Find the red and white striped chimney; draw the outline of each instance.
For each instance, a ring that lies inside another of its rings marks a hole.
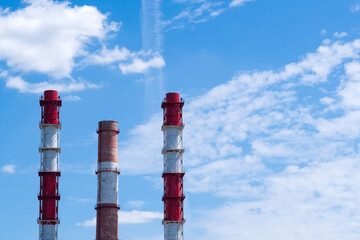
[[[183,202],[185,198],[183,191],[183,179],[184,175],[183,166],[183,151],[184,153],[182,138],[182,131],[184,127],[182,116],[182,110],[184,103],[178,93],[167,93],[165,98],[161,106],[163,109],[163,125],[162,127],[164,142],[162,153],[164,157],[164,170],[162,176],[164,180],[164,193],[163,197],[164,205],[164,218],[163,222],[164,228],[164,240],[183,240],[183,225],[185,221],[184,217]]]
[[[60,120],[60,107],[62,103],[57,91],[51,90],[46,90],[40,100],[41,112],[41,121],[39,126],[41,130],[41,143],[39,150],[41,156],[40,159],[41,164],[39,173],[40,179],[40,192],[38,196],[39,202],[39,217],[38,221],[39,227],[39,240],[58,240],[58,224],[60,223],[58,215],[58,203],[60,199],[59,190],[59,179],[60,175],[59,166],[59,153],[61,152],[60,145],[60,131],[61,127]]]
[[[95,209],[97,210],[96,240],[118,240],[118,211],[120,208],[118,204],[118,176],[120,173],[118,169],[118,133],[119,135],[118,124],[116,121],[100,121],[97,132],[98,134],[98,168],[96,172],[98,180],[98,184],[97,205]]]

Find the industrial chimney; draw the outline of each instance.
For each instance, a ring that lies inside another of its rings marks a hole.
[[[58,203],[60,199],[59,190],[59,179],[60,175],[59,168],[59,153],[61,152],[60,145],[60,131],[61,127],[59,110],[62,103],[57,91],[51,90],[46,90],[40,100],[41,112],[41,121],[39,126],[41,130],[41,144],[39,148],[40,156],[40,169],[39,173],[40,179],[40,192],[38,196],[39,202],[39,217],[38,221],[39,227],[39,240],[58,240],[58,225],[60,222],[58,216]]]
[[[182,110],[184,103],[178,93],[167,93],[165,98],[161,106],[163,109],[163,124],[162,128],[164,141],[164,146],[162,152],[164,159],[164,170],[162,176],[164,180],[164,193],[163,197],[164,205],[164,218],[163,222],[164,228],[164,240],[183,240],[183,225],[185,221],[184,217],[183,204],[185,197],[183,193],[183,179],[184,175],[183,166],[183,152],[184,152],[182,140],[182,131],[184,127],[182,119]]]
[[[118,204],[118,176],[120,173],[118,169],[118,136],[119,132],[118,127],[118,123],[114,121],[100,121],[97,132],[98,134],[98,167],[96,172],[98,180],[97,204],[95,209],[97,210],[96,240],[118,240],[118,211],[120,208]]]

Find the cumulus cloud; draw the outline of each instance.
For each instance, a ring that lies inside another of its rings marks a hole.
[[[41,93],[45,90],[50,89],[55,89],[60,92],[66,93],[67,92],[71,92],[84,90],[89,88],[91,89],[95,89],[101,87],[101,85],[90,83],[82,80],[80,81],[74,81],[69,83],[47,82],[32,83],[24,80],[20,77],[9,77],[6,82],[6,87],[9,88],[18,90],[21,93],[37,93],[35,94]]]
[[[159,212],[141,211],[135,210],[127,212],[125,211],[120,211],[118,215],[118,220],[119,224],[138,224],[147,223],[155,220],[159,220],[163,218],[163,213]],[[89,220],[79,223],[76,224],[76,226],[91,227],[97,226],[96,225],[96,218],[92,218],[94,219]]]
[[[138,58],[135,58],[131,63],[127,64],[122,64],[124,63],[119,64],[119,67],[124,74],[135,73],[143,73],[147,72],[150,68],[161,68],[165,66],[165,62],[162,56],[155,56],[150,59],[146,61]]]
[[[40,0],[25,0],[26,7],[13,11],[0,9],[0,23],[1,27],[0,34],[0,61],[4,61],[10,71],[0,71],[0,77],[7,79],[5,87],[16,89],[23,93],[39,93],[45,88],[50,88],[65,92],[79,91],[89,88],[95,88],[97,85],[84,82],[73,82],[71,74],[75,67],[81,68],[91,65],[106,65],[123,62],[126,73],[137,72],[143,72],[153,67],[161,67],[165,65],[163,58],[157,54],[148,61],[143,60],[144,54],[148,59],[151,53],[133,52],[124,47],[116,46],[109,48],[103,44],[111,32],[117,32],[121,23],[109,22],[106,14],[101,13],[95,6],[74,6],[68,1]],[[20,72],[23,78],[28,72],[36,72],[48,75],[53,79],[62,79],[59,83],[53,81],[32,83],[28,82],[17,76]],[[101,49],[96,48],[98,44],[102,44]]]
[[[92,39],[100,40],[105,38],[108,32],[116,30],[118,26],[115,22],[108,23],[106,15],[101,13],[96,7],[88,6],[76,6],[72,7],[69,2],[61,2],[49,0],[26,0],[28,5],[24,8],[13,11],[2,11],[0,15],[0,24],[2,27],[0,33],[0,60],[6,61],[7,65],[12,69],[23,72],[29,72],[34,71],[47,74],[55,78],[69,77],[76,63],[74,59],[77,57],[86,55],[86,47]]]
[[[13,174],[15,173],[16,165],[10,164],[6,165],[1,168],[1,171],[6,173]]]
[[[223,240],[236,240],[250,237],[255,240],[264,240],[277,239],[281,240],[324,239],[335,240],[339,239],[356,240],[360,233],[358,229],[359,223],[359,210],[356,206],[360,200],[359,196],[360,188],[359,184],[352,184],[360,180],[356,171],[359,167],[359,161],[354,158],[344,158],[328,162],[319,163],[306,167],[289,166],[283,173],[266,178],[266,190],[262,192],[262,198],[252,201],[232,202],[213,210],[204,211],[198,215],[198,219],[194,224],[196,228],[205,230],[207,236],[200,236],[196,239]]]
[[[349,108],[358,109],[360,106],[360,99],[357,97],[359,93],[360,95],[360,62],[358,61],[354,61],[345,65],[346,73],[346,74],[348,81],[344,82],[338,89],[339,93],[340,98],[341,97],[343,106]]]
[[[102,65],[111,64],[115,62],[126,61],[138,55],[140,55],[139,54],[132,52],[126,48],[125,47],[119,48],[120,47],[116,45],[114,49],[109,49],[104,46],[103,47],[98,53],[94,53],[89,55],[83,60],[82,64],[89,65]]]
[[[220,204],[215,209],[193,212],[194,226],[207,234],[191,236],[195,239],[236,240],[240,238],[269,239],[343,239],[356,240],[359,235],[359,224],[357,204],[360,194],[359,177],[355,170],[359,168],[360,146],[360,75],[359,68],[360,39],[348,42],[332,41],[318,47],[314,52],[305,54],[299,61],[288,64],[276,70],[245,72],[236,75],[228,82],[215,87],[202,95],[186,98],[183,115],[185,123],[184,136],[185,151],[184,162],[186,170],[185,190],[193,194],[210,194],[224,200],[225,204]],[[130,133],[129,138],[119,145],[120,166],[126,174],[160,174],[162,170],[162,161],[159,157],[162,141],[160,129],[162,118],[160,112],[144,124],[136,126]],[[144,146],[143,152],[136,151],[138,145]],[[139,160],[146,157],[146,163]]]
[[[290,111],[285,113],[280,111],[284,104],[290,104],[297,100],[297,91],[290,89],[302,86],[310,86],[326,82],[334,69],[346,60],[359,57],[360,39],[346,43],[335,42],[330,45],[321,46],[313,53],[308,53],[299,61],[285,65],[281,70],[244,73],[236,76],[230,81],[211,89],[208,93],[191,99],[184,109],[184,116],[187,124],[184,131],[187,148],[186,153],[193,160],[186,164],[196,165],[204,161],[218,160],[227,156],[237,156],[245,152],[240,143],[248,138],[250,133],[254,134],[265,130],[274,124],[296,116],[307,121],[311,121],[306,108],[301,109],[297,112]],[[161,114],[156,114],[147,123],[134,128],[126,142],[120,143],[119,157],[124,160],[121,167],[128,173],[157,173],[161,171],[160,159],[156,157],[162,142],[162,136],[158,128],[161,124]],[[260,153],[276,154],[269,151],[273,146],[265,142],[248,142]],[[355,72],[356,67],[352,65],[347,65],[348,73],[357,76]],[[278,144],[278,150],[282,149],[282,155],[291,151],[284,145]],[[140,152],[135,150],[139,144],[145,146],[146,150]],[[284,137],[294,133],[290,131],[283,131]],[[277,87],[270,91],[263,90],[273,86]],[[139,161],[145,157],[149,160],[145,163]],[[216,142],[209,141],[216,138]],[[210,120],[204,122],[203,118]],[[186,136],[192,137],[186,140]]]

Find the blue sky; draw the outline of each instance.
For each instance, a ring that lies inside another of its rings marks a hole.
[[[337,239],[356,240],[360,237],[360,179],[359,175],[360,141],[360,0],[296,1],[264,0],[207,0],[77,1],[26,0],[0,2],[0,109],[0,166],[1,212],[0,219],[2,239],[38,239],[38,178],[40,132],[38,125],[40,118],[39,97],[45,89],[57,89],[63,97],[61,143],[60,216],[59,239],[95,239],[95,225],[97,140],[96,131],[98,121],[111,119],[119,121],[119,161],[121,172],[119,180],[119,238],[125,240],[158,240],[163,238],[162,217],[162,143],[160,102],[168,91],[178,91],[185,100],[184,112],[185,178],[185,238],[203,240],[302,240]]]

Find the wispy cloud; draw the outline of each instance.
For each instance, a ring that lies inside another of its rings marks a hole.
[[[56,82],[42,82],[34,83],[28,82],[22,79],[23,78],[18,76],[16,77],[9,77],[6,81],[6,87],[11,89],[15,89],[19,91],[21,93],[37,93],[35,94],[41,93],[45,90],[50,89],[54,89],[60,92],[67,93],[65,92],[70,92],[79,91],[87,89],[96,89],[101,87],[101,85],[87,82],[87,81],[82,80],[78,81],[66,82],[62,83]]]
[[[347,36],[348,34],[346,32],[342,32],[338,33],[340,32],[335,32],[334,35],[336,38],[342,38]]]
[[[131,200],[133,201],[128,201],[125,205],[126,207],[131,208],[140,209],[143,205],[144,207],[145,202],[140,200]]]
[[[356,12],[360,12],[360,3],[355,3],[357,4],[351,4],[350,7],[350,11],[355,13]]]
[[[198,220],[194,224],[196,228],[206,231],[206,236],[201,236],[197,239],[209,239],[232,240],[250,237],[255,240],[272,239],[285,240],[289,239],[298,240],[307,239],[311,240],[322,239],[336,240],[341,239],[356,240],[360,233],[359,228],[359,210],[355,205],[359,201],[360,185],[356,184],[359,179],[356,171],[359,167],[358,157],[350,158],[339,157],[338,159],[328,159],[328,162],[319,162],[305,167],[289,166],[281,173],[266,178],[264,184],[265,190],[261,192],[261,197],[253,201],[238,201],[226,204],[216,209],[205,211],[198,215]]]
[[[96,201],[95,199],[87,198],[83,198],[71,197],[72,196],[68,197],[68,199],[71,203],[71,205],[85,204],[90,203],[95,203]]]
[[[129,136],[126,142],[119,142],[119,159],[123,159],[126,161],[120,161],[119,164],[121,169],[125,172],[129,174],[144,174],[160,172],[162,168],[161,159],[155,157],[159,152],[161,148],[162,141],[161,137],[162,137],[161,131],[159,131],[161,124],[161,115],[159,114],[154,116],[149,120],[147,124],[141,125],[138,126],[131,131]],[[147,147],[145,151],[138,151],[136,150],[139,145]],[[139,160],[143,157],[148,159],[146,162]],[[148,142],[151,135],[151,142]],[[152,158],[147,158],[150,156],[155,156]],[[142,164],[141,165],[140,169],[138,164]]]
[[[246,4],[248,2],[255,1],[253,0],[232,0],[229,6],[232,7],[237,7],[242,6]]]
[[[150,222],[155,220],[159,220],[163,218],[163,213],[159,212],[141,211],[135,210],[127,212],[125,211],[120,211],[118,215],[118,220],[119,224],[141,224]],[[96,218],[92,218],[94,219],[87,220],[83,222],[77,223],[76,226],[91,227],[97,226],[96,225]]]
[[[187,164],[197,165],[203,161],[220,159],[226,156],[238,156],[243,150],[240,143],[248,137],[251,132],[255,133],[264,131],[273,124],[286,119],[286,114],[274,110],[283,108],[282,104],[291,104],[297,99],[297,92],[293,89],[302,86],[311,86],[315,84],[325,83],[334,69],[348,59],[357,59],[360,47],[360,40],[346,43],[335,42],[330,45],[321,45],[316,52],[306,54],[300,61],[288,64],[278,71],[266,71],[243,73],[234,77],[231,81],[214,88],[204,95],[194,98],[187,102],[184,111],[184,116],[187,123],[184,134],[189,136],[186,153],[193,160]],[[161,160],[157,157],[162,141],[162,135],[158,128],[161,124],[161,114],[156,114],[147,123],[136,127],[130,132],[130,138],[125,142],[120,143],[120,154],[122,169],[129,173],[157,173],[161,171]],[[265,148],[271,147],[264,141],[251,143],[259,152],[266,153]],[[304,108],[298,113],[299,117],[306,118],[308,109]],[[146,146],[146,150],[140,152],[135,150],[139,144]],[[345,66],[356,77],[355,67],[350,65]],[[144,157],[149,160],[145,163],[134,164]],[[275,85],[277,90],[265,91],[263,90]],[[267,116],[258,115],[255,111],[261,111]],[[203,129],[207,134],[203,136],[198,129]],[[296,113],[288,112],[289,117]],[[217,142],[209,141],[216,138]],[[238,111],[230,112],[234,108]],[[209,119],[208,123],[202,119]],[[235,125],[238,121],[242,125]],[[237,126],[236,128],[230,126]]]
[[[152,51],[155,53],[161,53],[163,50],[163,40],[162,13],[161,8],[162,0],[142,0],[142,10],[141,14],[142,14],[141,18],[142,26],[142,33],[143,51]]]
[[[145,90],[144,99],[146,104],[144,113],[148,114],[152,114],[155,108],[155,103],[157,99],[159,99],[164,91],[163,73],[162,69],[165,65],[165,60],[162,56],[164,37],[163,33],[164,29],[161,8],[162,0],[142,0],[141,20],[142,26],[142,43],[144,52],[151,52],[154,54],[153,58],[146,61],[142,60],[135,60],[127,66],[125,65],[120,65],[121,70],[127,71],[130,70],[136,72],[140,70],[145,72],[144,76]],[[150,69],[151,66],[155,66]]]
[[[122,211],[119,212],[119,224],[134,224],[147,223],[155,220],[159,220],[163,219],[163,214],[162,212],[158,212],[144,211],[133,210],[133,211],[126,212]]]
[[[185,154],[184,158],[187,174],[185,180],[186,191],[196,194],[209,194],[225,199],[227,203],[197,215],[196,228],[205,230],[206,234],[195,238],[225,240],[243,238],[264,239],[264,235],[273,236],[277,239],[329,239],[333,240],[343,238],[355,240],[359,234],[356,203],[360,194],[359,177],[355,170],[359,167],[360,145],[360,70],[360,39],[348,42],[332,41],[318,47],[316,51],[304,55],[299,61],[288,64],[277,70],[242,72],[229,81],[214,88],[202,95],[185,99],[184,116],[185,125],[184,134]],[[120,166],[124,174],[160,174],[162,169],[162,161],[159,157],[162,140],[160,128],[162,120],[161,114],[156,114],[147,123],[134,128],[126,142],[119,143]],[[142,152],[136,151],[138,145],[146,146]],[[236,227],[245,221],[247,223],[241,228]],[[146,163],[139,161],[145,157]],[[243,216],[237,220],[235,216]]]
[[[98,135],[96,132],[92,132],[92,133],[87,134],[83,136],[80,136],[72,141],[69,141],[68,143],[64,143],[66,144],[66,146],[72,147],[76,147],[76,148],[80,146],[88,146],[96,144],[98,139]]]
[[[240,0],[224,1],[194,0],[189,0],[181,1],[183,0],[178,0],[174,3],[181,4],[185,7],[176,15],[170,18],[163,22],[164,27],[166,32],[172,29],[184,28],[189,24],[194,24],[206,22],[224,13],[232,8],[243,6],[248,2],[255,1],[253,0]]]
[[[88,227],[92,227],[96,226],[96,217],[93,218],[89,220],[87,220],[83,222],[76,223],[76,226]]]
[[[6,173],[13,174],[15,173],[16,165],[10,164],[6,165],[1,168],[1,171]]]
[[[223,4],[223,2],[216,2],[204,1],[200,3],[198,2],[192,3],[195,7],[189,7],[181,11],[179,14],[172,18],[172,22],[184,20],[194,23],[198,23],[207,21],[210,17],[214,17],[219,15],[224,9],[220,8]]]
[[[164,15],[161,9],[162,0],[142,0],[142,13],[141,17],[142,25],[142,32],[143,48],[144,52],[151,51],[154,55],[149,60],[141,59],[134,57],[131,63],[120,63],[119,66],[121,70],[124,74],[133,73],[145,73],[144,79],[145,85],[145,101],[147,104],[145,112],[152,114],[154,112],[156,100],[161,99],[164,92],[162,68],[166,65],[165,60],[162,56],[164,37],[164,32],[171,30],[171,29],[182,28],[189,24],[205,22],[220,15],[230,9],[230,2],[222,1],[194,0],[174,0],[173,3],[179,5],[181,10],[176,14],[164,20]],[[231,7],[235,7],[236,3],[233,3]]]
[[[95,172],[97,166],[95,165],[97,164],[91,164],[85,163],[83,164],[79,163],[75,164],[69,163],[63,163],[61,164],[62,168],[63,173],[64,172],[80,174],[89,174],[93,175]]]
[[[132,240],[159,240],[163,238],[165,236],[161,235],[157,235],[159,236],[148,236],[144,238],[144,237],[139,238],[137,237]]]
[[[64,101],[79,101],[82,99],[78,96],[73,95],[69,95],[62,98]]]

